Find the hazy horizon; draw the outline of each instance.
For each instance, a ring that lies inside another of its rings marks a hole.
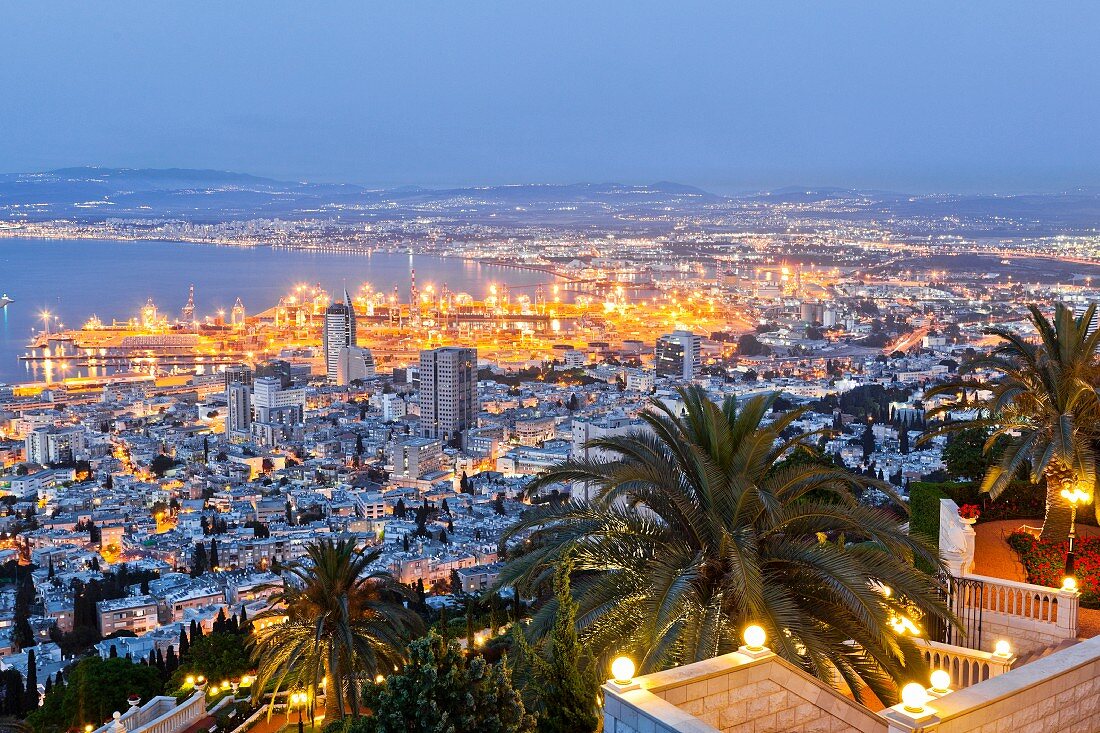
[[[724,194],[791,188],[853,188],[915,193],[1029,193],[1100,187],[1100,143],[1091,129],[1100,112],[1100,63],[1091,30],[1100,26],[1100,6],[933,2],[910,6],[863,2],[798,5],[717,2],[601,4],[564,2],[530,8],[506,3],[369,5],[342,1],[309,7],[280,3],[162,5],[131,1],[92,5],[47,2],[0,8],[0,32],[7,54],[0,71],[6,113],[0,126],[0,170],[27,173],[77,166],[214,169],[294,181],[354,183],[379,188],[418,185],[428,188],[592,182],[643,184],[669,180]]]

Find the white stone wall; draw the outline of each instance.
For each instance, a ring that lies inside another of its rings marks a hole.
[[[985,651],[993,651],[997,641],[1002,639],[1008,641],[1015,655],[1019,656],[1057,645],[1069,637],[1052,624],[1039,622],[1024,618],[986,611],[982,615],[982,639],[981,648]]]
[[[934,716],[920,721],[909,721],[895,709],[888,711],[891,733],[918,731],[929,733],[1096,733],[1100,732],[1100,637],[1083,642],[967,689],[949,694],[930,703]]]
[[[827,685],[772,655],[756,660],[736,653],[641,678],[642,689],[606,695],[605,730],[614,733],[663,733],[667,730],[698,733],[886,733],[885,721],[837,692]]]

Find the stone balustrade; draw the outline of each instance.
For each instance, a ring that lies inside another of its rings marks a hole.
[[[990,652],[915,638],[914,642],[920,647],[922,656],[932,669],[943,669],[951,675],[953,689],[962,689],[1010,671],[1015,656],[1003,657]]]
[[[966,689],[955,691],[931,701],[919,712],[906,711],[900,704],[881,713],[889,723],[889,733],[988,733],[1003,731],[1027,731],[1037,733],[1051,733],[1067,731],[1095,732],[1100,729],[1100,636],[1069,647]]]
[[[1033,652],[1077,637],[1079,596],[1076,592],[974,574],[975,534],[973,527],[958,515],[958,506],[952,499],[940,499],[939,549],[951,575],[982,582],[981,589],[962,584],[956,592],[961,596],[953,599],[953,608],[961,615],[964,610],[971,609],[981,612],[982,648],[990,652],[997,640],[1006,639],[1019,654]]]
[[[177,705],[174,696],[159,696],[151,699],[143,705],[132,707],[124,713],[116,712],[112,721],[100,727],[93,733],[175,733],[185,729],[198,720],[206,715],[204,691],[196,691],[192,696]]]
[[[962,597],[955,600],[955,609],[970,608],[981,609],[982,647],[990,652],[997,640],[1006,639],[1017,653],[1026,653],[1057,645],[1068,639],[1076,639],[1078,632],[1079,593],[1037,585],[984,576],[969,574],[965,578],[981,581],[982,588],[969,587],[961,588]]]

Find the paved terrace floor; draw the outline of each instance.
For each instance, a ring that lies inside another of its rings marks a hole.
[[[1007,543],[1007,537],[1023,525],[1041,526],[1042,518],[1030,519],[998,520],[975,524],[974,528],[976,534],[975,547],[975,573],[1020,582],[1026,582],[1024,569],[1015,552]],[[1078,613],[1079,627],[1079,638],[1090,638],[1100,635],[1100,610],[1080,608]],[[1100,528],[1087,525],[1077,525],[1078,536],[1087,537],[1100,537]]]

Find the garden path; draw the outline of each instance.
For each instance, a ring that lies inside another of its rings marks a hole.
[[[1007,543],[1007,537],[1022,525],[1041,526],[1042,518],[1031,519],[995,520],[976,524],[975,557],[974,573],[1019,582],[1026,582],[1024,569],[1015,552]],[[1089,638],[1100,635],[1100,610],[1080,608],[1078,613],[1079,627],[1079,638]],[[1078,525],[1077,530],[1080,537],[1100,537],[1100,528],[1087,525]]]

